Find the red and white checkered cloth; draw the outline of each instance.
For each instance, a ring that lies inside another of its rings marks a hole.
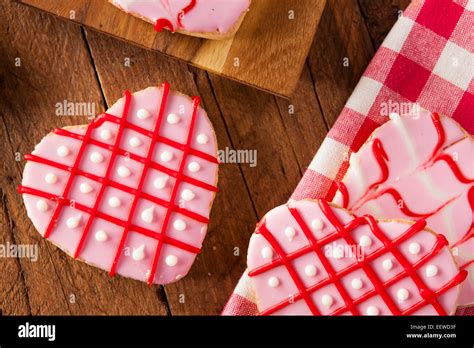
[[[336,190],[334,182],[343,178],[348,166],[348,154],[358,150],[375,128],[388,120],[388,114],[399,110],[390,110],[391,107],[412,106],[416,103],[423,109],[453,117],[470,133],[474,133],[474,0],[414,0],[399,19],[379,48],[334,125],[329,132],[291,198],[293,200],[322,197],[331,200]],[[247,272],[245,272],[223,310],[223,315],[256,315],[258,311],[255,296]],[[474,315],[474,307],[458,309],[457,315]],[[388,112],[384,112],[383,108],[389,108]]]

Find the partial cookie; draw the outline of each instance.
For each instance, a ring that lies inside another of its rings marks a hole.
[[[426,219],[428,226],[435,231],[446,236],[461,266],[469,270],[471,274],[462,289],[460,304],[474,303],[474,263],[473,225],[474,195],[474,139],[453,119],[423,112],[415,116],[400,116],[392,113],[391,120],[375,130],[358,152],[351,155],[349,168],[333,201],[350,210],[357,215],[370,214],[378,218]]]
[[[447,245],[447,239],[426,229],[423,219],[415,223],[397,220],[378,221],[371,216],[355,217],[345,210],[323,200],[316,201],[304,200],[277,207],[266,214],[251,237],[248,255],[249,272],[258,300],[260,315],[287,315],[291,314],[304,315],[438,315],[455,314],[459,292],[459,285],[468,274],[465,270],[459,270]]]
[[[109,272],[149,283],[167,284],[187,275],[206,234],[210,211],[216,190],[218,168],[216,139],[213,128],[205,112],[199,105],[199,97],[192,98],[170,90],[166,82],[160,87],[151,87],[133,94],[128,92],[105,113],[93,120],[89,125],[56,129],[40,141],[32,153],[24,157],[27,161],[19,191],[23,196],[28,216],[41,234],[70,255]]]
[[[249,8],[250,4],[250,0],[173,0],[169,1],[159,0],[109,0],[109,2],[124,11],[154,25],[155,30],[159,32],[166,29],[172,32],[177,32],[188,35],[211,39],[226,39],[235,35]]]

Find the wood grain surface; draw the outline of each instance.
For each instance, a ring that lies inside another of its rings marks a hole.
[[[236,35],[229,40],[207,40],[168,32],[156,33],[151,24],[129,15],[104,0],[21,0],[21,2],[68,20],[83,24],[88,27],[147,48],[153,49],[182,60],[213,73],[230,78],[279,95],[289,97],[296,86],[315,33],[326,0],[253,0],[249,11]]]
[[[0,0],[0,117],[0,150],[4,158],[1,169],[0,245],[12,244],[37,246],[38,260],[8,257],[0,258],[0,308],[5,315],[39,314],[132,315],[218,315],[245,268],[248,241],[256,222],[270,209],[286,201],[301,177],[330,126],[336,118],[378,45],[396,19],[398,10],[406,5],[406,1],[380,0],[376,8],[371,1],[341,0],[328,0],[318,29],[292,98],[287,100],[188,65],[159,53],[128,44],[106,35],[86,29],[9,0]],[[110,278],[107,273],[72,259],[38,234],[27,217],[20,195],[16,192],[25,162],[21,155],[31,152],[36,143],[53,128],[90,122],[85,116],[55,116],[55,103],[64,101],[93,103],[98,114],[121,96],[124,89],[134,91],[152,85],[168,80],[174,89],[193,95],[199,95],[217,133],[219,148],[257,150],[257,166],[251,167],[247,164],[221,164],[219,175],[219,189],[211,216],[211,223],[202,251],[187,277],[171,285],[149,287],[144,283],[119,277]],[[347,57],[349,65],[343,64]]]

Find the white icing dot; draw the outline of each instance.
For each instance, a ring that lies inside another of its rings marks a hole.
[[[373,306],[369,306],[368,308],[367,306],[366,313],[368,315],[375,316],[379,315],[379,309],[377,307]]]
[[[133,147],[137,147],[141,145],[142,143],[142,141],[137,137],[131,137],[129,141],[129,144]]]
[[[101,131],[100,134],[101,139],[106,140],[110,140],[112,137],[112,133],[109,129],[105,129]]]
[[[183,220],[179,219],[178,219],[174,221],[173,226],[177,231],[182,231],[186,229],[186,224]]]
[[[431,264],[427,266],[426,271],[426,276],[428,277],[432,277],[436,276],[438,272],[438,268],[434,265],[431,265]]]
[[[143,243],[142,245],[135,249],[134,250],[132,254],[132,258],[136,261],[140,261],[144,259],[145,257],[145,247]]]
[[[152,223],[154,219],[154,206],[150,206],[150,207],[142,211],[141,216],[142,220],[147,223]]]
[[[351,285],[353,289],[359,290],[361,289],[363,284],[362,283],[361,279],[359,278],[355,278],[351,281]]]
[[[108,238],[108,236],[106,232],[102,230],[98,230],[95,234],[95,239],[99,242],[103,242],[107,240]]]
[[[293,239],[296,234],[296,230],[292,227],[287,227],[284,232],[286,237],[290,240],[288,241],[292,241]]]
[[[90,157],[90,160],[94,163],[101,163],[104,159],[103,155],[101,153],[97,152],[93,152]]]
[[[195,162],[190,162],[192,163],[189,163],[188,167],[189,171],[194,172],[198,172],[200,170],[200,166],[199,163]]]
[[[333,300],[332,296],[326,294],[322,296],[321,301],[321,302],[324,306],[328,308],[332,306],[333,302]]]
[[[68,218],[68,219],[66,222],[67,227],[71,229],[77,228],[79,226],[82,216],[83,215],[79,215],[72,217]]]
[[[305,274],[310,277],[314,277],[317,273],[317,268],[313,265],[310,264],[305,267]]]
[[[372,244],[372,240],[369,236],[365,235],[363,235],[359,240],[359,245],[363,247],[367,247],[371,245]]]
[[[273,288],[275,288],[275,287],[279,286],[280,282],[278,278],[271,276],[268,280],[268,285]]]
[[[166,162],[168,162],[172,160],[173,158],[173,153],[170,151],[164,150],[160,155],[160,157],[161,161]]]
[[[271,248],[267,247],[263,247],[261,251],[261,254],[263,258],[267,259],[271,259],[273,256],[273,252]]]
[[[320,230],[322,229],[324,225],[321,219],[314,219],[311,223],[311,227],[316,230]]]
[[[421,248],[420,244],[415,242],[411,242],[413,243],[410,243],[408,248],[411,255],[416,255],[420,252]]]
[[[131,174],[131,172],[129,168],[125,166],[119,166],[117,170],[118,175],[121,177],[129,177]]]
[[[408,299],[409,295],[409,294],[408,290],[404,288],[400,288],[397,292],[397,297],[399,301],[404,301]]]
[[[333,247],[332,256],[335,259],[339,259],[343,258],[344,254],[344,252],[342,248],[338,246],[337,245],[334,249]]]
[[[197,137],[197,142],[202,145],[207,144],[209,140],[208,136],[204,134],[199,134]]]
[[[143,108],[142,108],[138,110],[136,116],[140,119],[145,119],[150,117],[151,115],[149,111]]]
[[[390,113],[389,116],[390,120],[395,120],[401,117],[400,116],[398,113]]]
[[[41,212],[44,212],[48,210],[49,209],[49,205],[48,204],[45,200],[41,199],[37,201],[36,206],[37,210]]]
[[[392,269],[393,265],[391,259],[386,259],[382,262],[382,266],[384,270],[388,272],[389,271]]]
[[[194,199],[195,198],[195,194],[192,190],[188,189],[184,189],[181,194],[181,198],[186,201],[190,201]]]
[[[49,174],[46,174],[45,179],[46,183],[51,184],[53,184],[57,183],[58,179],[58,178],[55,174],[51,173],[47,173]]]
[[[178,261],[178,260],[177,256],[173,255],[168,255],[165,260],[165,262],[168,266],[172,267],[177,265]]]
[[[177,115],[173,113],[170,113],[167,117],[167,122],[170,124],[175,124],[179,122],[180,121],[180,117]]]
[[[70,151],[69,150],[66,146],[62,145],[60,146],[59,146],[57,150],[57,154],[61,157],[65,157],[69,155]]]
[[[109,206],[115,208],[120,206],[121,204],[121,202],[119,198],[114,196],[115,197],[111,197],[108,202]]]
[[[154,184],[155,188],[160,189],[164,188],[166,185],[169,178],[169,175],[166,175],[158,177],[154,180]]]
[[[83,183],[81,183],[79,189],[81,193],[90,193],[93,189],[91,185],[89,183],[85,182]]]

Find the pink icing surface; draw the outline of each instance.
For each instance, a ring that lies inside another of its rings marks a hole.
[[[232,29],[245,11],[249,9],[250,0],[197,0],[195,6],[183,17],[181,23],[183,28],[179,28],[178,20],[178,16],[184,8],[190,4],[190,0],[113,0],[112,3],[128,13],[132,13],[145,18],[154,23],[159,19],[164,18],[171,22],[174,28],[182,29],[190,32],[207,33],[225,33]]]
[[[154,279],[147,279],[159,241],[132,228],[128,233],[119,256],[116,271],[120,275],[152,283],[166,284],[177,280],[186,275],[195,259],[196,254],[166,242],[162,243]],[[79,256],[83,260],[105,270],[110,270],[124,231],[124,227],[95,216],[92,221]],[[164,188],[157,188],[154,184],[155,180],[166,174],[154,168],[145,168],[142,163],[126,156],[117,155],[112,165],[110,180],[133,189],[137,188],[140,178],[146,169],[142,192],[167,202],[176,183],[175,177],[170,176]],[[184,144],[190,128],[192,113],[192,101],[184,95],[170,91],[167,99],[159,134],[163,137]],[[71,206],[64,206],[49,237],[51,241],[69,254],[74,255],[86,223],[90,217],[88,213]],[[22,186],[61,196],[71,172],[29,160],[24,169]],[[133,94],[127,118],[131,124],[152,131],[157,117],[162,88],[152,87]],[[74,163],[82,140],[51,133],[44,137],[31,154],[70,166]],[[207,224],[173,210],[163,234],[199,250],[207,230]],[[215,192],[179,179],[174,206],[183,208],[208,220]],[[161,230],[164,217],[169,208],[139,196],[131,223],[158,234]],[[98,208],[99,212],[123,221],[127,219],[135,195],[110,186],[106,186]],[[213,128],[204,110],[198,107],[190,144],[191,148],[213,157],[217,157],[217,144]],[[51,219],[57,201],[28,194],[22,194],[28,215],[39,232],[43,235]],[[184,175],[214,187],[217,179],[218,164],[190,153],[185,159]],[[96,201],[102,183],[81,175],[74,175],[68,198],[76,203],[91,208]],[[111,154],[110,150],[88,143],[78,168],[101,177],[105,174]],[[120,140],[120,147],[143,158],[151,145],[151,137],[126,128]],[[154,149],[153,161],[177,172],[184,151],[158,141]],[[92,131],[91,139],[111,145],[115,142],[119,124],[105,122]],[[121,118],[124,103],[122,97],[106,113]],[[160,154],[166,150],[173,153],[173,159],[167,163],[160,159]],[[68,218],[81,216],[77,228],[70,228],[67,224]],[[154,208],[152,221],[145,221],[141,216],[143,211]],[[93,152],[101,153],[105,159],[100,163],[95,163],[90,159]],[[194,197],[189,202],[180,196],[185,189],[194,192]],[[180,119],[176,124],[169,124],[166,116],[172,113],[178,115]],[[199,162],[200,168],[196,173],[187,169],[190,162]],[[141,119],[136,115],[141,108],[150,112],[149,118]],[[66,146],[70,153],[63,158],[57,152],[59,146]],[[118,173],[119,166],[129,168],[130,176],[122,177]],[[52,184],[45,181],[45,176],[52,173],[57,176],[57,182]],[[100,230],[105,231],[108,240],[98,241],[95,234]],[[168,255],[176,256],[176,265],[168,266],[165,261]],[[120,207],[112,207],[108,202],[113,196],[121,201]],[[76,134],[86,134],[86,127],[76,127],[69,130]],[[182,220],[186,225],[183,231],[173,227],[176,220]],[[142,143],[137,147],[130,146],[130,138],[139,137]],[[45,201],[48,207],[46,211],[39,210],[36,203],[41,200]],[[108,129],[112,135],[111,139],[103,139],[100,133]],[[81,192],[80,186],[86,183],[93,189],[87,193]],[[207,143],[197,143],[197,135],[206,135]],[[133,258],[134,252],[143,248],[143,257]]]
[[[441,123],[445,136],[441,149],[431,158],[438,141],[438,135],[430,113],[422,112],[418,117],[406,116],[398,116],[378,128],[371,136],[368,142],[362,146],[358,152],[351,155],[350,166],[342,182],[347,189],[349,199],[347,207],[357,215],[370,214],[378,218],[401,218],[414,220],[424,215],[429,227],[438,233],[445,235],[452,246],[462,245],[467,236],[473,234],[473,211],[468,198],[468,191],[474,187],[474,138],[470,136],[451,118],[441,117]],[[369,187],[381,178],[381,168],[375,158],[372,143],[375,138],[381,141],[388,158],[386,162],[389,175],[385,181],[374,187]],[[474,303],[474,283],[473,278],[474,264],[465,268],[472,274],[464,281],[459,305]],[[445,160],[436,160],[444,155],[449,155],[462,174],[469,181],[465,182],[460,181]],[[474,256],[474,247],[472,243],[461,246],[464,253],[464,264]],[[400,202],[390,195],[382,193],[388,189],[395,189],[404,201]],[[343,205],[343,196],[338,191],[333,202]],[[402,209],[406,207],[421,216],[413,216]]]
[[[294,251],[298,254],[289,260],[291,267],[306,289],[328,279],[328,269],[324,265],[321,258],[314,250],[299,252],[309,246],[310,242],[290,210],[295,209],[309,228],[313,237],[318,241],[335,233],[336,228],[322,211],[317,201],[304,200],[290,203],[273,209],[264,216],[262,222],[287,257]],[[387,248],[371,230],[368,225],[364,224],[351,230],[350,235],[356,242],[363,236],[369,236],[373,244],[357,250],[348,245],[342,237],[319,247],[334,271],[339,272],[357,263],[357,259],[366,258],[371,268],[381,282],[386,282],[398,275],[404,275],[383,288],[402,312],[422,300],[420,292],[412,277],[406,274],[397,256]],[[258,232],[251,237],[248,255],[248,266],[258,300],[259,309],[264,312],[285,301],[289,302],[267,314],[288,315],[308,315],[312,314],[306,299],[287,300],[297,298],[299,290],[287,266],[280,264],[273,264],[282,258],[266,237]],[[412,266],[425,257],[427,262],[420,263],[415,272],[428,289],[435,292],[454,279],[459,272],[448,247],[444,246],[436,252],[432,251],[438,239],[435,234],[422,229],[394,246]],[[333,279],[327,284],[308,293],[309,300],[315,305],[320,314],[327,315],[339,310],[341,315],[351,315]],[[338,278],[340,282],[352,301],[374,289],[374,285],[365,270],[358,266]],[[381,316],[393,314],[377,289],[374,295],[357,304],[357,309],[362,315],[366,314],[369,307],[375,307]],[[406,233],[411,223],[396,221],[382,221],[377,224],[383,233],[392,242]],[[437,300],[447,314],[453,314],[456,307],[459,290],[459,284],[438,295]],[[347,224],[354,220],[352,216],[343,209],[330,207],[341,224]],[[432,305],[426,302],[411,314],[418,315],[439,314]],[[334,258],[332,251],[336,245],[345,250],[342,258]],[[417,255],[412,254],[409,250],[411,243],[417,243],[422,247]],[[400,301],[397,294],[402,288],[408,291],[408,298]],[[437,267],[437,275],[429,277],[426,275],[427,267]],[[329,295],[334,302],[329,306],[322,305],[323,297]],[[290,239],[284,231],[291,226],[295,231],[294,237]],[[386,270],[382,265],[386,259],[392,260],[392,269]],[[316,275],[306,273],[306,269],[309,264],[316,268]],[[358,289],[352,286],[353,279],[360,279],[362,286]],[[273,251],[270,258],[264,258],[264,251],[267,247]],[[272,287],[269,282],[272,277],[278,278],[278,286]],[[311,224],[316,220],[323,222],[321,230]]]

